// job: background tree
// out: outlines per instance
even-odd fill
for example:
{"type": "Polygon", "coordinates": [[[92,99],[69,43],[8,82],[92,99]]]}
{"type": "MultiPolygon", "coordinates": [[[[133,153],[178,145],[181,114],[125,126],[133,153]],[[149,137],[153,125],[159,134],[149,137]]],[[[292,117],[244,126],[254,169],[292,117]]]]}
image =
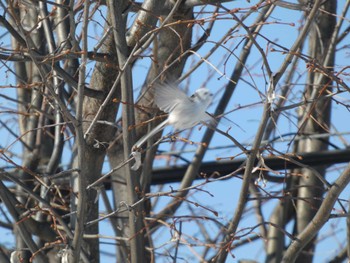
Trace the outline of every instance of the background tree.
{"type": "Polygon", "coordinates": [[[248,259],[270,262],[308,262],[326,255],[319,248],[326,244],[333,251],[326,254],[329,261],[340,262],[349,256],[349,220],[347,188],[350,177],[350,154],[348,149],[349,127],[346,120],[349,116],[349,67],[346,59],[349,55],[349,1],[300,1],[296,4],[288,1],[153,1],[53,1],[0,1],[2,30],[0,51],[2,84],[0,129],[4,139],[1,143],[0,191],[1,205],[0,228],[15,238],[10,246],[3,242],[0,252],[0,262],[107,262],[161,262],[166,261],[225,262],[248,259]],[[137,171],[131,169],[138,157],[131,152],[135,141],[156,126],[164,117],[153,101],[154,87],[177,81],[188,94],[202,86],[207,86],[216,96],[209,110],[221,125],[217,127],[198,127],[161,138],[160,134],[150,139],[140,152],[142,165],[137,171]]]}

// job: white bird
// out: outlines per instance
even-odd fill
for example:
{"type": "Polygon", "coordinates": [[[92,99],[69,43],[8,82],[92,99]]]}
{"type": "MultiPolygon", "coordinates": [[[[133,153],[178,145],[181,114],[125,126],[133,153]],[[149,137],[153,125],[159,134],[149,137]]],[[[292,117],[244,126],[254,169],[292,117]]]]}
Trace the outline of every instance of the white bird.
{"type": "Polygon", "coordinates": [[[162,122],[147,134],[140,139],[134,144],[133,149],[136,150],[140,148],[147,140],[165,128],[166,125],[172,125],[175,130],[176,131],[188,129],[200,123],[207,122],[214,119],[206,112],[206,110],[212,101],[213,95],[207,88],[198,88],[190,98],[181,90],[173,84],[167,84],[165,85],[156,87],[154,100],[159,109],[169,114],[167,119],[162,122]]]}

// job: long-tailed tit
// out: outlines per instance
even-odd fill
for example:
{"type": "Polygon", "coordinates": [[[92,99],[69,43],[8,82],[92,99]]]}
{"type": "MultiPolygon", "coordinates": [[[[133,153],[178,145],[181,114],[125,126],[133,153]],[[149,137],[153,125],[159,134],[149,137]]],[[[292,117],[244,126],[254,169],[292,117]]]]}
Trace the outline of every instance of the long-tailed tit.
{"type": "Polygon", "coordinates": [[[137,150],[150,138],[165,128],[166,125],[172,125],[175,130],[176,131],[188,129],[200,123],[207,122],[214,119],[205,111],[212,101],[213,94],[206,88],[198,88],[190,98],[181,90],[173,84],[167,84],[167,85],[156,87],[154,100],[158,107],[164,112],[169,113],[168,118],[161,123],[135,143],[132,150],[137,150]]]}

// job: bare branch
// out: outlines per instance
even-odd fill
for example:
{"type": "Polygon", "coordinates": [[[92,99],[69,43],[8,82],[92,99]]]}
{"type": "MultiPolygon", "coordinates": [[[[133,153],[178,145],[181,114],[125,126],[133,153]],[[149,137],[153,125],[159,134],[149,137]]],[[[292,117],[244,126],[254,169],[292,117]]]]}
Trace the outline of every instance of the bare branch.
{"type": "Polygon", "coordinates": [[[347,186],[350,181],[350,165],[349,163],[342,173],[332,186],[322,203],[315,216],[304,230],[297,236],[295,241],[290,244],[283,257],[282,262],[294,262],[298,256],[301,250],[309,243],[328,220],[331,213],[333,209],[334,205],[343,189],[347,186]]]}

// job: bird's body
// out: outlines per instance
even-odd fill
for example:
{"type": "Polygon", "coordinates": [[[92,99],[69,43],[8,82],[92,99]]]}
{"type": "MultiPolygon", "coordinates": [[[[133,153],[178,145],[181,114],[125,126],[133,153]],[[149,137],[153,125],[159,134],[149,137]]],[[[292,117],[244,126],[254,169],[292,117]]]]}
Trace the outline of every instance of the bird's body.
{"type": "Polygon", "coordinates": [[[169,114],[168,118],[157,126],[151,131],[136,142],[132,149],[139,149],[148,139],[152,137],[160,131],[167,125],[172,125],[175,131],[187,129],[191,128],[201,122],[207,122],[213,118],[205,111],[212,101],[213,94],[206,88],[198,88],[193,95],[189,97],[175,85],[168,84],[160,87],[156,87],[154,100],[159,109],[169,114]]]}

